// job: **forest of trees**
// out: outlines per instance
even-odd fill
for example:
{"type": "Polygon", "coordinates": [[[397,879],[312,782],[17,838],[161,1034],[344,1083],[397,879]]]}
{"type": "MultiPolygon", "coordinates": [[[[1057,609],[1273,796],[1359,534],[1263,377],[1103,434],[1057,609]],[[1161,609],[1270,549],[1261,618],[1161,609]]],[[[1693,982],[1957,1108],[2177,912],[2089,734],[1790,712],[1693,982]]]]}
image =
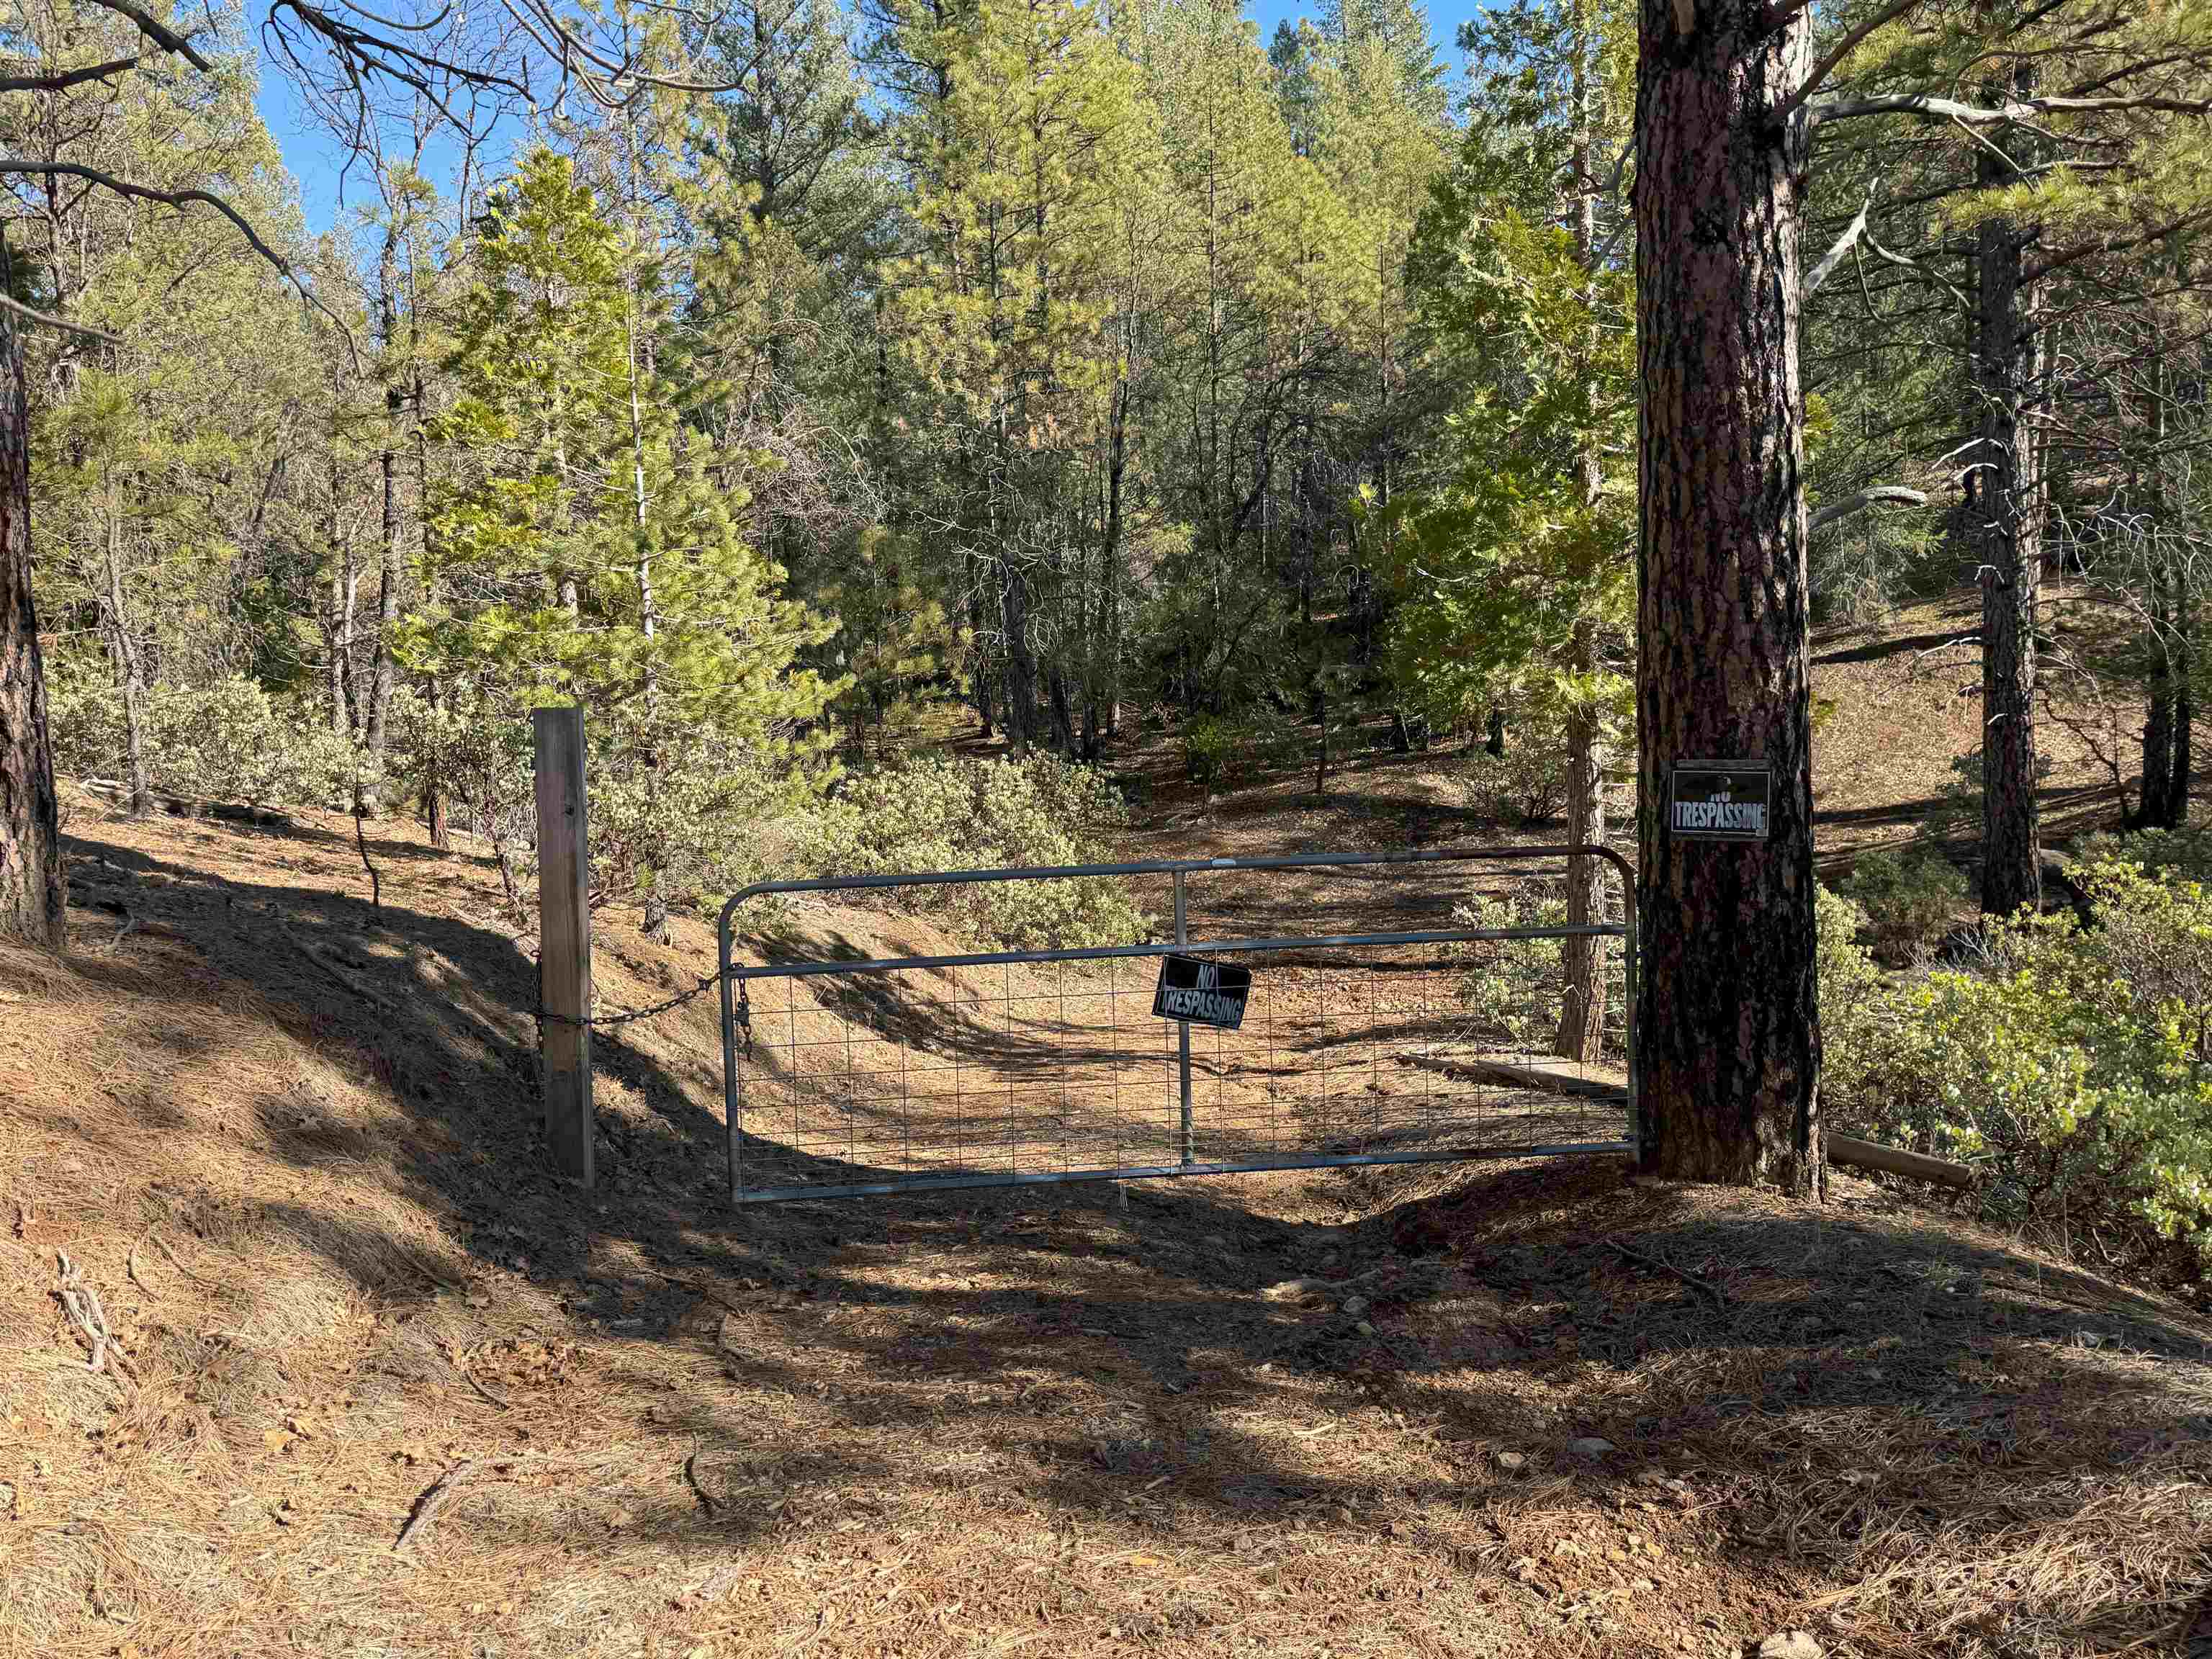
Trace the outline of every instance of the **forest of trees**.
{"type": "MultiPolygon", "coordinates": [[[[346,5],[143,11],[125,0],[43,0],[16,9],[1,96],[7,335],[22,390],[0,422],[0,909],[13,933],[50,937],[61,908],[46,749],[143,811],[155,792],[319,800],[518,843],[528,835],[527,707],[573,698],[590,711],[599,890],[661,917],[726,889],[753,825],[846,768],[893,759],[918,709],[955,702],[1013,750],[1094,762],[1139,710],[1191,732],[1193,751],[1294,753],[1325,788],[1333,740],[1369,720],[1400,746],[1462,740],[1559,755],[1568,834],[1601,841],[1683,755],[1763,755],[1781,781],[1774,850],[1754,879],[1685,852],[1647,812],[1639,854],[1651,930],[1685,953],[1646,980],[1672,1012],[1648,1066],[1656,1101],[1712,1091],[1711,1032],[1729,1030],[1746,1129],[1706,1164],[1798,1162],[1771,1134],[1816,1088],[1807,629],[1914,589],[1978,582],[1983,592],[1982,898],[1997,914],[2036,898],[2038,676],[2093,686],[2125,815],[2172,826],[2188,808],[2212,356],[2212,9],[2081,0],[1516,0],[1466,23],[1449,63],[1412,0],[1339,0],[1268,38],[1228,0],[748,0],[386,19],[346,5]],[[315,236],[255,101],[261,73],[288,75],[345,166],[346,210],[315,236]],[[2038,639],[2038,582],[2059,571],[2106,600],[2096,648],[2052,660],[2038,639]],[[1774,989],[1766,1029],[1739,1028],[1732,1000],[1749,976],[1774,989]]],[[[1602,1024],[1602,975],[1579,941],[1559,1044],[1584,1053],[1602,1024]]],[[[1570,921],[1596,902],[1594,867],[1569,883],[1570,921]]]]}

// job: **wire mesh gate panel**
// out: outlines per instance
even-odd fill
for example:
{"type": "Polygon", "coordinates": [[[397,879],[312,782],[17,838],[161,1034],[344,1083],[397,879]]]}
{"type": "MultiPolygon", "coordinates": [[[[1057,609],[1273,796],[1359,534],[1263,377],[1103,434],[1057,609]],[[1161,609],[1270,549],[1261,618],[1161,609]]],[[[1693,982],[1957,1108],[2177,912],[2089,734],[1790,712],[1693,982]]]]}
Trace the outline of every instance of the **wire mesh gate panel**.
{"type": "MultiPolygon", "coordinates": [[[[732,896],[721,911],[719,941],[731,1199],[738,1204],[964,1188],[1515,1157],[1635,1152],[1634,890],[1625,860],[1609,848],[1515,848],[1172,861],[761,883],[732,896]],[[824,957],[749,965],[734,961],[734,921],[746,902],[774,895],[1096,878],[1168,885],[1174,936],[1143,945],[845,960],[824,957]],[[1299,871],[1340,877],[1419,873],[1395,866],[1563,864],[1577,854],[1601,860],[1619,876],[1616,916],[1591,925],[1477,926],[1462,896],[1431,880],[1416,908],[1453,926],[1190,939],[1188,913],[1196,877],[1299,871]],[[1545,969],[1547,944],[1581,936],[1620,940],[1618,1070],[1552,1059],[1548,1025],[1513,1015],[1512,988],[1545,969]],[[1232,1030],[1154,1016],[1154,990],[1164,956],[1249,969],[1253,981],[1242,1023],[1232,1030]]],[[[1262,902],[1242,908],[1267,921],[1283,908],[1262,902]]]]}

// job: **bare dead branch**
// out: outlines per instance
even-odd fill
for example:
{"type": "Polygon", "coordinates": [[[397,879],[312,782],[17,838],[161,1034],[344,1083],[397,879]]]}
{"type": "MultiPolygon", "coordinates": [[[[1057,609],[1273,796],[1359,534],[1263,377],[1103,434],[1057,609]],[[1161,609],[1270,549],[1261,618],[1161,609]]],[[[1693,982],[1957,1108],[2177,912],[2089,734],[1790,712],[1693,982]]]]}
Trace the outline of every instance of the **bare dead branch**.
{"type": "Polygon", "coordinates": [[[1830,52],[1810,69],[1802,82],[1773,112],[1773,119],[1778,125],[1788,119],[1815,92],[1844,58],[1873,33],[1921,3],[1921,0],[1893,0],[1893,3],[1848,31],[1830,52]]]}
{"type": "Polygon", "coordinates": [[[294,265],[264,240],[248,220],[225,199],[211,191],[196,188],[167,190],[131,182],[80,163],[32,158],[0,156],[0,175],[65,176],[77,178],[121,196],[178,207],[197,203],[212,206],[238,229],[252,248],[291,284],[299,295],[332,324],[356,360],[358,356],[349,329],[311,289],[294,265]]]}
{"type": "Polygon", "coordinates": [[[1807,108],[1808,125],[1814,129],[1835,121],[1889,114],[1908,114],[1953,121],[1970,127],[2027,122],[2044,115],[2125,111],[2145,111],[2201,115],[2212,112],[2212,100],[2189,100],[2153,95],[2075,98],[2058,96],[2010,100],[1994,106],[1976,106],[1931,94],[1900,94],[1840,103],[1814,104],[1807,108]]]}
{"type": "Polygon", "coordinates": [[[428,1527],[476,1466],[474,1460],[463,1460],[447,1471],[421,1495],[392,1547],[394,1554],[402,1549],[420,1532],[428,1527]]]}
{"type": "Polygon", "coordinates": [[[1878,177],[1870,182],[1862,206],[1838,240],[1804,280],[1804,295],[1808,298],[1815,293],[1865,230],[1872,203],[1881,181],[1878,177]]]}
{"type": "Polygon", "coordinates": [[[0,94],[31,91],[58,91],[91,81],[102,80],[124,73],[143,63],[151,53],[143,53],[65,70],[40,71],[31,59],[12,60],[10,73],[0,74],[0,94]]]}
{"type": "Polygon", "coordinates": [[[290,262],[273,249],[262,237],[248,220],[223,198],[209,191],[195,188],[169,190],[134,183],[80,163],[24,157],[0,157],[0,174],[56,175],[78,178],[120,195],[173,206],[198,203],[212,206],[231,222],[258,253],[286,277],[298,281],[290,262]]]}
{"type": "Polygon", "coordinates": [[[34,323],[118,345],[124,343],[121,337],[47,313],[39,311],[0,293],[0,309],[34,323]]]}
{"type": "Polygon", "coordinates": [[[1825,506],[1810,519],[1808,534],[1881,503],[1888,502],[1919,507],[1927,506],[1928,496],[1922,491],[1894,484],[1871,487],[1844,499],[1825,506]]]}

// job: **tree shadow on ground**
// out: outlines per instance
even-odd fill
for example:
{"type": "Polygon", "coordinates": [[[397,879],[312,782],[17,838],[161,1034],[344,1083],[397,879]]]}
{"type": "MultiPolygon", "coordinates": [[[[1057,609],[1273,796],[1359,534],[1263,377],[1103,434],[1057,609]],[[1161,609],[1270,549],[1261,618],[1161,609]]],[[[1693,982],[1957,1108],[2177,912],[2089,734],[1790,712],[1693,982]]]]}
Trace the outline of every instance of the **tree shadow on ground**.
{"type": "MultiPolygon", "coordinates": [[[[538,1145],[532,1022],[536,970],[511,939],[433,909],[390,902],[380,913],[312,885],[234,877],[78,837],[81,873],[142,919],[145,937],[71,965],[89,983],[143,984],[140,945],[189,946],[200,966],[167,984],[179,1008],[265,1007],[280,1024],[371,1075],[406,1125],[378,1146],[281,1097],[249,1103],[253,1136],[280,1163],[381,1185],[440,1218],[437,1252],[344,1212],[271,1201],[264,1213],[383,1310],[386,1364],[414,1351],[486,1354],[558,1316],[592,1342],[591,1407],[498,1390],[481,1424],[517,1470],[534,1455],[507,1425],[556,1433],[586,1422],[659,1483],[628,1529],[661,1546],[735,1554],[833,1540],[863,1502],[880,1530],[975,1526],[1010,1513],[1078,1518],[1105,1537],[1224,1552],[1248,1531],[1441,1562],[1518,1619],[1561,1589],[1514,1576],[1561,1506],[1645,1503],[1644,1474],[1672,1469],[1694,1496],[1647,1522],[1769,1584],[1755,1616],[1782,1619],[1808,1586],[1856,1580],[1929,1553],[2006,1554],[2026,1512],[2060,1528],[2063,1492],[2197,1456],[2211,1427],[2201,1332],[2164,1305],[1906,1212],[1850,1215],[1688,1189],[1631,1188],[1610,1161],[1479,1169],[1398,1203],[1390,1176],[1281,1178],[1269,1212],[1231,1182],[1182,1181],[1114,1201],[1114,1188],[945,1194],[731,1212],[723,1208],[718,1050],[705,1009],[594,1035],[609,1100],[599,1120],[600,1189],[587,1198],[551,1171],[538,1145]],[[485,1287],[483,1308],[453,1304],[455,1282],[485,1287]]],[[[543,1544],[545,1522],[492,1477],[444,1523],[483,1551],[543,1544]]]]}

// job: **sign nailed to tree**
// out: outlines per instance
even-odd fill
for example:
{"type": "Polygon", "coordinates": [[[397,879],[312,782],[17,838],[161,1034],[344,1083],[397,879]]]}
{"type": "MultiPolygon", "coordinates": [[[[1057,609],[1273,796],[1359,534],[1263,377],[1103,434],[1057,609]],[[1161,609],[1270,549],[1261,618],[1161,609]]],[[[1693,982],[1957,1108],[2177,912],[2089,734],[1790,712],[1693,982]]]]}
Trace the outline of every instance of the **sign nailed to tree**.
{"type": "Polygon", "coordinates": [[[1749,761],[1677,761],[1673,770],[1669,826],[1676,839],[1761,842],[1768,839],[1772,795],[1772,770],[1767,763],[1749,761]]]}
{"type": "Polygon", "coordinates": [[[1163,957],[1152,1012],[1158,1017],[1192,1022],[1233,1030],[1239,1028],[1246,1009],[1251,982],[1250,969],[1220,964],[1189,957],[1169,955],[1163,957]]]}

